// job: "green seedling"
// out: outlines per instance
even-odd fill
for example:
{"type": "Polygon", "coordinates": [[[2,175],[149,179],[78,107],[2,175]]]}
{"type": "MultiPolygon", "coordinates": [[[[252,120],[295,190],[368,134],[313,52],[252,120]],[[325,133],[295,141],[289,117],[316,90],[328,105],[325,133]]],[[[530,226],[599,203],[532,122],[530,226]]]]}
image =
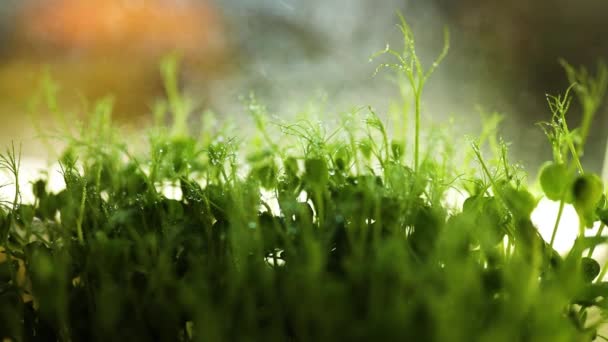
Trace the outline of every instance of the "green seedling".
{"type": "Polygon", "coordinates": [[[439,65],[447,55],[449,48],[450,37],[447,28],[444,29],[444,42],[442,50],[429,68],[425,69],[422,64],[416,53],[416,45],[414,35],[409,25],[403,16],[399,14],[400,22],[399,27],[403,36],[403,50],[401,53],[392,49],[387,45],[386,49],[375,54],[371,59],[383,54],[388,54],[394,57],[398,61],[395,63],[388,63],[380,64],[376,72],[381,68],[386,67],[394,69],[398,74],[399,77],[403,77],[407,82],[413,92],[414,100],[415,119],[414,144],[414,154],[413,169],[417,171],[420,161],[420,144],[422,100],[422,92],[427,81],[439,65]]]}
{"type": "MultiPolygon", "coordinates": [[[[562,95],[548,97],[551,120],[543,126],[553,148],[553,158],[541,168],[538,180],[546,198],[574,205],[581,218],[581,230],[568,253],[562,257],[552,248],[556,229],[550,242],[542,239],[530,217],[540,197],[533,193],[520,167],[509,161],[507,145],[497,135],[497,124],[507,116],[486,115],[480,139],[474,140],[464,166],[455,156],[460,144],[442,128],[436,129],[422,142],[422,88],[447,51],[448,43],[431,68],[424,68],[416,53],[413,33],[402,17],[403,53],[386,50],[398,63],[388,65],[396,71],[401,95],[414,94],[415,124],[413,145],[403,128],[366,106],[348,113],[337,128],[304,118],[292,123],[272,123],[265,107],[250,96],[247,109],[259,133],[252,137],[232,136],[227,128],[213,127],[209,112],[201,133],[189,126],[192,102],[179,91],[177,58],[171,57],[161,64],[168,99],[155,106],[155,126],[146,132],[146,146],[132,146],[111,122],[112,101],[108,98],[91,107],[91,120],[64,134],[66,149],[58,158],[66,189],[50,192],[49,179],[32,180],[33,203],[22,203],[19,149],[13,147],[0,156],[0,169],[17,188],[0,204],[0,339],[14,341],[337,341],[594,341],[607,316],[608,283],[602,281],[608,269],[602,260],[592,258],[594,249],[607,244],[602,232],[608,220],[603,184],[596,175],[584,172],[582,154],[590,123],[605,93],[605,69],[600,69],[597,76],[566,66],[567,76],[574,85],[562,95]],[[571,91],[586,114],[581,127],[568,127],[566,113],[572,104],[571,91]],[[452,189],[467,197],[462,206],[444,204],[452,189]],[[583,228],[599,220],[603,223],[596,237],[585,237],[583,228]],[[167,187],[180,195],[167,194],[167,187]]],[[[44,96],[49,111],[58,115],[63,111],[54,96],[57,90],[48,79],[44,96]]],[[[392,108],[406,122],[408,105],[392,108]]]]}

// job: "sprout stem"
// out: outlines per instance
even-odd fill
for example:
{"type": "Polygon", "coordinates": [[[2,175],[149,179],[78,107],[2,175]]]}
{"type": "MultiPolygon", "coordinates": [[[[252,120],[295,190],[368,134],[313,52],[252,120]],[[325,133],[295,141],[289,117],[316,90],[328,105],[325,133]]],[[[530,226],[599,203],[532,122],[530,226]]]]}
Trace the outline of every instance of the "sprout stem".
{"type": "MultiPolygon", "coordinates": [[[[596,232],[596,236],[597,238],[601,237],[601,235],[605,227],[605,225],[606,224],[602,223],[599,228],[597,234],[596,232]]],[[[596,245],[593,245],[589,250],[587,257],[592,257],[592,255],[595,249],[596,245]]]]}
{"type": "Polygon", "coordinates": [[[565,204],[564,200],[562,198],[560,201],[560,205],[558,211],[558,212],[554,226],[551,237],[549,246],[551,247],[549,248],[553,248],[554,243],[561,218],[565,204]]]}

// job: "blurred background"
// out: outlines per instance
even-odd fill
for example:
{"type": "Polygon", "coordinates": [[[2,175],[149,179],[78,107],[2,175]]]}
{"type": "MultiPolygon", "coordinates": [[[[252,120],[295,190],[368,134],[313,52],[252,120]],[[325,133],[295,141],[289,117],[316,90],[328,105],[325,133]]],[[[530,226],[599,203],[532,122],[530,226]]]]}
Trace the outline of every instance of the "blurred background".
{"type": "MultiPolygon", "coordinates": [[[[536,0],[460,0],[154,0],[1,0],[0,8],[0,146],[22,141],[25,155],[44,157],[46,152],[36,143],[34,126],[52,127],[54,118],[46,111],[28,111],[31,97],[38,87],[45,71],[60,85],[59,100],[63,107],[81,116],[87,115],[82,104],[110,94],[115,96],[115,118],[120,124],[138,128],[151,121],[151,106],[164,93],[157,66],[161,57],[172,51],[179,51],[183,58],[180,85],[184,92],[194,97],[198,110],[211,109],[221,117],[239,118],[245,115],[241,97],[253,90],[273,115],[286,118],[294,115],[311,101],[325,98],[327,111],[334,113],[371,104],[381,115],[398,93],[385,72],[372,77],[378,61],[369,63],[369,57],[388,43],[397,48],[401,44],[396,11],[402,12],[413,28],[422,60],[428,64],[441,49],[443,25],[448,26],[452,36],[450,53],[428,85],[423,102],[424,115],[440,121],[455,117],[459,134],[478,132],[480,118],[477,107],[507,115],[500,133],[512,144],[513,155],[531,169],[552,156],[544,134],[534,123],[550,118],[544,94],[563,92],[568,84],[557,58],[564,58],[574,65],[587,65],[591,70],[599,59],[608,59],[608,27],[605,23],[608,2],[601,0],[536,0]]],[[[606,141],[608,115],[604,106],[589,138],[589,147],[583,163],[591,170],[600,172],[606,141]]],[[[572,123],[578,122],[575,109],[572,114],[572,123]]]]}

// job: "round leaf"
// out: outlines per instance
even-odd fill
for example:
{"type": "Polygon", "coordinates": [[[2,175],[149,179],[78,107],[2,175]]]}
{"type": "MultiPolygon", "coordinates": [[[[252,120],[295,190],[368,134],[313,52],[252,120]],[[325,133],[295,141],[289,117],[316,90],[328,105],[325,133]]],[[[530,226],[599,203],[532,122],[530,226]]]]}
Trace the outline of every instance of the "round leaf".
{"type": "Polygon", "coordinates": [[[586,257],[581,258],[581,270],[582,276],[585,282],[591,282],[599,275],[600,271],[600,266],[598,262],[592,258],[586,257]]]}
{"type": "Polygon", "coordinates": [[[571,182],[571,175],[566,165],[549,162],[542,167],[540,172],[539,181],[542,189],[548,199],[555,201],[560,200],[571,182]]]}
{"type": "Polygon", "coordinates": [[[594,209],[597,204],[601,199],[603,192],[603,182],[596,174],[586,174],[577,178],[573,184],[572,189],[572,193],[574,201],[574,205],[581,208],[590,209],[594,209]]]}
{"type": "Polygon", "coordinates": [[[586,227],[592,227],[596,217],[595,213],[598,204],[602,198],[603,192],[603,183],[597,175],[593,174],[586,174],[578,177],[574,182],[572,186],[572,194],[574,206],[578,214],[584,220],[586,227]]]}

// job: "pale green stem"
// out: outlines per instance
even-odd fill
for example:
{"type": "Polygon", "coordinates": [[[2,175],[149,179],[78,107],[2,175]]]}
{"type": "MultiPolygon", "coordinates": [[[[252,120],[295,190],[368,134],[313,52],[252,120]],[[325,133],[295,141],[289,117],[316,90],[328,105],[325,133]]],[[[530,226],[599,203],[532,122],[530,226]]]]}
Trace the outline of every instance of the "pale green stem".
{"type": "Polygon", "coordinates": [[[560,205],[558,211],[557,217],[555,222],[549,245],[551,249],[553,247],[559,225],[565,204],[564,199],[560,200],[560,205]]]}
{"type": "Polygon", "coordinates": [[[415,147],[414,154],[414,171],[418,171],[419,159],[419,145],[420,123],[420,94],[416,92],[415,97],[415,144],[414,149],[415,147]]]}
{"type": "Polygon", "coordinates": [[[86,181],[85,183],[82,192],[82,197],[80,205],[80,210],[79,215],[77,221],[77,229],[78,239],[81,244],[83,244],[84,240],[82,228],[82,223],[84,218],[84,214],[86,198],[87,193],[86,188],[86,181]]]}
{"type": "Polygon", "coordinates": [[[606,273],[608,270],[608,264],[604,264],[601,271],[599,275],[596,279],[596,282],[599,283],[600,283],[606,274],[606,273]]]}
{"type": "MultiPolygon", "coordinates": [[[[602,232],[605,227],[605,225],[606,224],[602,223],[599,228],[597,234],[596,232],[596,236],[597,238],[601,237],[602,232]]],[[[596,245],[593,245],[589,250],[587,257],[592,257],[592,255],[595,249],[596,245]]]]}

